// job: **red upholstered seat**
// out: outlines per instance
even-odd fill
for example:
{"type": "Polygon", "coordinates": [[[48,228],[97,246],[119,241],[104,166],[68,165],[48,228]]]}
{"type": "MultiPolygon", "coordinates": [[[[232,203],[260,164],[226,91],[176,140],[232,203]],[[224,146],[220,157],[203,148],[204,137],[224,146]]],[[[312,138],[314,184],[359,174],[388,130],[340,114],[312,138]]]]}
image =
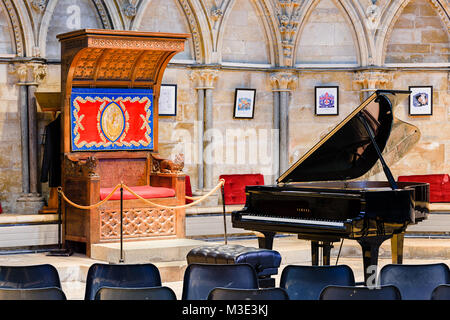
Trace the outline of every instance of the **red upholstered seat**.
{"type": "Polygon", "coordinates": [[[399,176],[398,179],[399,182],[422,182],[430,184],[430,202],[450,202],[450,179],[448,174],[430,174],[428,175],[419,175],[399,176]]]}
{"type": "Polygon", "coordinates": [[[246,199],[245,190],[245,186],[258,185],[264,185],[264,176],[261,174],[233,174],[229,175],[221,175],[220,178],[225,180],[224,190],[225,198],[225,205],[240,204],[245,204],[246,199]]]}
{"type": "MultiPolygon", "coordinates": [[[[145,199],[173,197],[175,196],[175,190],[168,188],[163,187],[141,186],[136,186],[134,187],[130,187],[134,192],[145,199]]],[[[100,188],[100,199],[103,200],[112,192],[114,188],[100,188]]],[[[128,190],[124,189],[123,192],[123,200],[137,199],[137,197],[130,193],[128,190]]],[[[120,200],[120,187],[114,193],[110,199],[111,200],[120,200]]]]}

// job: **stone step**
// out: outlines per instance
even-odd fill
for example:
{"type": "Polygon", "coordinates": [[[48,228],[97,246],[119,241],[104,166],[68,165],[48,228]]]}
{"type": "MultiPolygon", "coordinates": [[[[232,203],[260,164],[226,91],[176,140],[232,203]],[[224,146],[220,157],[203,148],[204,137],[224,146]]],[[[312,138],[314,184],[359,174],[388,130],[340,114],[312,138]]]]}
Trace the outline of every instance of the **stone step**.
{"type": "MultiPolygon", "coordinates": [[[[161,240],[125,241],[124,240],[122,253],[125,263],[131,264],[152,262],[153,263],[167,262],[185,260],[187,253],[192,249],[207,243],[203,241],[190,239],[163,239],[161,240]]],[[[120,259],[120,242],[110,243],[95,244],[91,245],[91,258],[97,260],[104,261],[110,263],[119,263],[120,259]]]]}

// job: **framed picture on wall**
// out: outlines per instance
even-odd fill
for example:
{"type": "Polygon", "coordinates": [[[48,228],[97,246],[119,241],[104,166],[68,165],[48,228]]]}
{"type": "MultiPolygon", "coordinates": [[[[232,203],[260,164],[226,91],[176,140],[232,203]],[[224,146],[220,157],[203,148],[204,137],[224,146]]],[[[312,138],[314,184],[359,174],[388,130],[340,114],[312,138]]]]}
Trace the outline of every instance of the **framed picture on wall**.
{"type": "Polygon", "coordinates": [[[159,101],[158,102],[158,114],[161,116],[176,116],[177,108],[177,84],[161,84],[159,101]]]}
{"type": "Polygon", "coordinates": [[[315,115],[319,116],[330,115],[339,115],[339,86],[315,86],[315,115]]]}
{"type": "Polygon", "coordinates": [[[416,115],[432,115],[432,104],[433,86],[409,86],[409,90],[411,91],[409,103],[409,115],[415,116],[416,115]]]}
{"type": "Polygon", "coordinates": [[[254,115],[254,110],[256,93],[256,89],[252,89],[236,88],[235,91],[235,95],[234,112],[233,117],[236,119],[253,119],[254,115]]]}

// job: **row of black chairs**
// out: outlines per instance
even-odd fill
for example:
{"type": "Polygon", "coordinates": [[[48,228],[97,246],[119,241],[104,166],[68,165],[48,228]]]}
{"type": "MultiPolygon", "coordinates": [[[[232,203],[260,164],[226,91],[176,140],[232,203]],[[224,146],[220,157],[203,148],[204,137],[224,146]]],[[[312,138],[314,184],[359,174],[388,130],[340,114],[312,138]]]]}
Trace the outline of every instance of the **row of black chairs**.
{"type": "MultiPolygon", "coordinates": [[[[372,287],[356,286],[352,269],[346,265],[332,266],[308,266],[290,265],[285,267],[282,272],[279,287],[262,289],[258,287],[258,281],[255,270],[249,264],[190,264],[185,271],[183,285],[182,300],[318,300],[397,300],[402,299],[425,300],[433,299],[450,300],[450,272],[447,264],[403,265],[386,265],[379,272],[379,284],[372,287]]],[[[89,269],[86,280],[85,300],[177,300],[176,296],[172,289],[162,285],[160,274],[157,266],[150,264],[93,264],[89,269]]],[[[0,266],[0,300],[67,300],[62,290],[58,272],[51,264],[31,266],[0,266]]]]}

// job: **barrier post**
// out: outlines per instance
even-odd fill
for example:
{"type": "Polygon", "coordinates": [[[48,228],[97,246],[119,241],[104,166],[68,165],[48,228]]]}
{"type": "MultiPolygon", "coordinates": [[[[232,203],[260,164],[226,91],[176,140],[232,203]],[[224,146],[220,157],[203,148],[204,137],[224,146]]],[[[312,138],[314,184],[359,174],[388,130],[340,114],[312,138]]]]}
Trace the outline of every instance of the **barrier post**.
{"type": "Polygon", "coordinates": [[[121,183],[120,190],[120,258],[119,263],[123,263],[124,262],[123,253],[123,183],[121,183]]]}
{"type": "Polygon", "coordinates": [[[74,253],[71,249],[67,249],[62,247],[62,198],[61,191],[59,188],[58,193],[58,206],[57,210],[58,214],[58,248],[56,249],[50,250],[47,254],[47,256],[70,256],[74,253]]]}

